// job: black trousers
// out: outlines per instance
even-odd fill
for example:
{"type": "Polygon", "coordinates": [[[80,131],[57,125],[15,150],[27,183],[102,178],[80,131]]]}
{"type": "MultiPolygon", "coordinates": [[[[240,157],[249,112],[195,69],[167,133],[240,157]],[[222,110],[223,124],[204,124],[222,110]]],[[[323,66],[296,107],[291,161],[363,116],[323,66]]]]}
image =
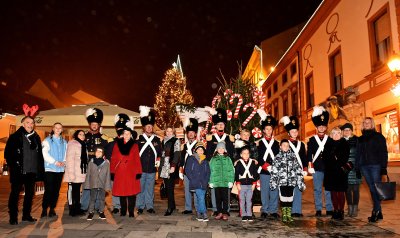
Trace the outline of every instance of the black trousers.
{"type": "Polygon", "coordinates": [[[228,194],[229,188],[225,187],[218,187],[216,188],[215,189],[215,195],[217,208],[217,212],[220,213],[227,214],[228,210],[228,194]]]}
{"type": "Polygon", "coordinates": [[[42,208],[45,212],[49,206],[51,208],[49,209],[54,209],[56,207],[59,196],[59,193],[62,181],[63,176],[64,172],[45,172],[44,184],[45,188],[42,204],[42,208]]]}
{"type": "Polygon", "coordinates": [[[34,194],[35,184],[35,180],[36,174],[32,173],[22,174],[18,181],[15,181],[11,183],[11,190],[9,198],[8,204],[10,219],[12,219],[17,220],[18,214],[18,207],[19,195],[23,185],[24,187],[25,193],[23,205],[23,216],[30,216],[31,212],[33,198],[34,194]]]}
{"type": "Polygon", "coordinates": [[[164,183],[166,187],[167,196],[168,200],[168,210],[172,210],[176,209],[174,194],[175,183],[175,179],[172,177],[168,178],[164,178],[164,183]]]}
{"type": "Polygon", "coordinates": [[[69,210],[70,208],[69,214],[73,216],[79,213],[80,211],[80,197],[81,183],[69,183],[68,188],[68,198],[69,210]]]}
{"type": "Polygon", "coordinates": [[[127,209],[128,209],[129,214],[133,215],[134,213],[135,204],[136,200],[136,196],[134,195],[130,196],[120,196],[121,213],[122,215],[126,215],[127,209]]]}

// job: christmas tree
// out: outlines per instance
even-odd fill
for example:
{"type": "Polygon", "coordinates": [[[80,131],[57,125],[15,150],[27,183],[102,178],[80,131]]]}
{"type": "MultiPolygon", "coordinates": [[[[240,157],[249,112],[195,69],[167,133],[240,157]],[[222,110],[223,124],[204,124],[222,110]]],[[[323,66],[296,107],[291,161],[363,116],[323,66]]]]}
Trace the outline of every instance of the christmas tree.
{"type": "Polygon", "coordinates": [[[164,77],[158,91],[156,95],[156,103],[154,107],[156,114],[156,123],[160,128],[164,128],[167,126],[172,126],[177,127],[180,122],[176,110],[176,105],[193,105],[193,97],[190,92],[190,91],[186,89],[186,79],[183,74],[179,56],[178,57],[177,62],[173,64],[173,67],[169,69],[165,72],[164,77]]]}

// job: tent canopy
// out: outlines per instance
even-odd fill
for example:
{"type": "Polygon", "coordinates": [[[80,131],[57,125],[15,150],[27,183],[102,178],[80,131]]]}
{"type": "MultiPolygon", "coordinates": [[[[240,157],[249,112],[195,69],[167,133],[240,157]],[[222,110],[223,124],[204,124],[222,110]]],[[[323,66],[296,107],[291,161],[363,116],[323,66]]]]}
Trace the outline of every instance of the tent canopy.
{"type": "MultiPolygon", "coordinates": [[[[52,127],[55,122],[61,122],[64,126],[75,127],[86,127],[88,124],[85,115],[86,110],[89,108],[97,108],[103,111],[104,116],[102,126],[105,127],[114,127],[114,119],[116,114],[120,113],[124,113],[128,115],[133,117],[134,127],[141,127],[139,113],[125,109],[116,105],[111,104],[104,102],[97,102],[97,103],[82,105],[73,105],[72,107],[48,110],[39,112],[35,119],[36,126],[43,127],[52,127]]],[[[20,124],[20,120],[25,115],[18,115],[17,118],[17,124],[20,124]]]]}

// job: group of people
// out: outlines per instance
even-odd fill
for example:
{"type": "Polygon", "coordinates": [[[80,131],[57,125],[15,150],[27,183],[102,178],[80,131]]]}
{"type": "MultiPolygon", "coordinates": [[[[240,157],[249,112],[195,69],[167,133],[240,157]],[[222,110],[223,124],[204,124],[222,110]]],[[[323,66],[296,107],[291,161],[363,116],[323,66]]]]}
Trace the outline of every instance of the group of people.
{"type": "Polygon", "coordinates": [[[111,191],[112,196],[113,214],[134,217],[136,207],[139,215],[145,212],[154,214],[154,190],[156,175],[163,180],[169,204],[164,214],[169,217],[176,209],[174,190],[177,178],[182,179],[184,183],[185,201],[183,214],[195,214],[198,221],[208,221],[206,194],[211,198],[212,214],[216,220],[228,220],[230,215],[230,202],[231,190],[235,187],[238,191],[241,221],[252,221],[254,217],[252,206],[253,193],[259,180],[261,203],[261,218],[279,218],[278,209],[280,201],[282,222],[292,222],[294,217],[302,217],[302,194],[306,188],[304,181],[305,176],[312,175],[313,181],[316,216],[322,216],[324,194],[326,213],[334,219],[343,219],[345,202],[347,200],[349,216],[356,217],[358,212],[359,190],[362,174],[370,189],[373,202],[372,215],[368,218],[371,223],[383,218],[381,206],[374,183],[380,181],[380,175],[387,174],[387,163],[388,157],[385,138],[377,132],[372,118],[365,118],[361,138],[354,135],[351,123],[331,129],[330,136],[326,134],[330,115],[323,107],[315,106],[312,115],[312,121],[316,128],[316,134],[310,138],[306,146],[299,138],[299,119],[295,116],[285,116],[280,120],[288,134],[288,139],[282,139],[279,143],[274,137],[274,129],[279,123],[274,117],[258,109],[263,138],[255,142],[250,142],[250,131],[242,129],[239,140],[226,133],[227,115],[225,109],[219,108],[210,111],[216,131],[207,137],[205,143],[197,137],[199,126],[196,118],[188,118],[184,123],[186,142],[182,143],[175,135],[173,126],[167,126],[162,140],[154,134],[155,114],[149,107],[140,106],[140,115],[143,132],[138,138],[133,128],[133,119],[122,112],[115,116],[115,128],[118,136],[110,139],[99,131],[104,116],[100,109],[92,108],[85,113],[90,129],[86,132],[77,129],[68,143],[62,136],[62,123],[55,123],[49,136],[42,141],[34,130],[34,119],[26,115],[21,121],[22,125],[7,141],[5,156],[10,172],[11,191],[8,205],[11,225],[18,225],[18,197],[23,185],[25,192],[22,220],[32,222],[37,221],[31,215],[35,181],[44,181],[45,191],[43,198],[41,218],[57,216],[55,210],[62,181],[68,182],[68,195],[69,215],[74,216],[87,214],[87,220],[93,220],[96,210],[100,219],[106,219],[104,212],[106,191],[111,191]]]}

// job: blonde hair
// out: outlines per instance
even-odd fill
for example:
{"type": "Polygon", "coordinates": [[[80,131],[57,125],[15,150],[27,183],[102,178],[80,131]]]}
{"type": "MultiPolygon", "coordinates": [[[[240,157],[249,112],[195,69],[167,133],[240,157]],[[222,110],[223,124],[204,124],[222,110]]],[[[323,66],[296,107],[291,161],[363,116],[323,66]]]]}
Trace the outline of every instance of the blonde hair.
{"type": "Polygon", "coordinates": [[[250,131],[247,129],[242,129],[240,133],[240,134],[245,133],[249,133],[250,135],[250,131]]]}
{"type": "Polygon", "coordinates": [[[363,120],[362,124],[362,128],[360,129],[364,130],[364,123],[366,120],[370,120],[371,121],[371,125],[373,130],[376,130],[376,126],[373,118],[371,117],[365,117],[363,120]]]}
{"type": "Polygon", "coordinates": [[[342,130],[338,127],[334,127],[330,132],[330,137],[333,138],[333,136],[337,131],[339,133],[342,138],[342,130]]]}

